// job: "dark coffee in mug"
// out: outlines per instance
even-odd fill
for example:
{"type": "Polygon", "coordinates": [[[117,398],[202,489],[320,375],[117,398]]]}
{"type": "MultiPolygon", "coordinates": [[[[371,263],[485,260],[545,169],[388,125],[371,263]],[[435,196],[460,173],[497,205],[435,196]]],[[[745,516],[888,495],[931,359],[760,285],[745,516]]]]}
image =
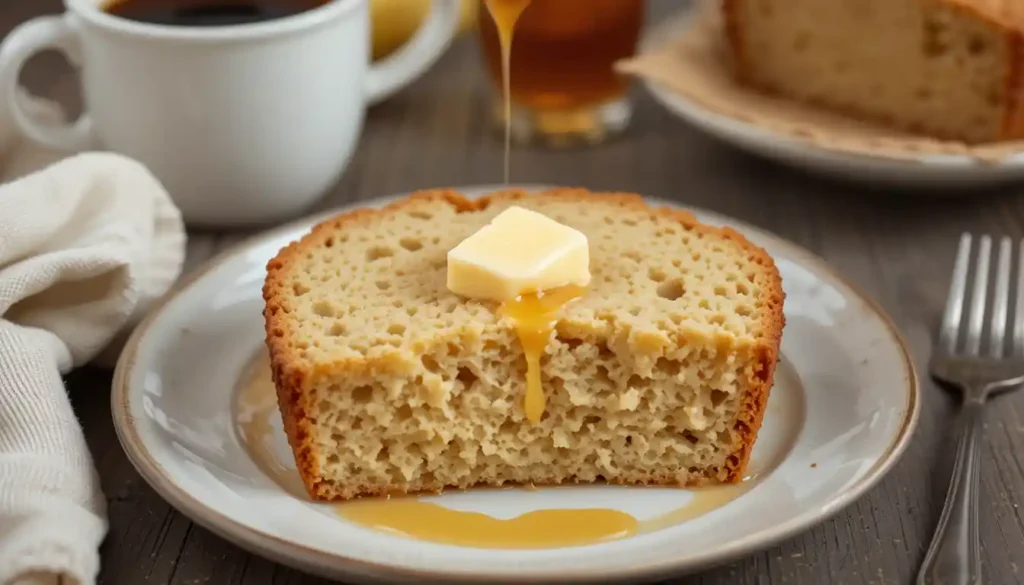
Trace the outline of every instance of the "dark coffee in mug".
{"type": "Polygon", "coordinates": [[[294,15],[307,11],[327,3],[332,0],[110,0],[104,7],[104,11],[112,15],[138,22],[165,25],[190,27],[227,26],[253,23],[277,19],[294,15]]]}

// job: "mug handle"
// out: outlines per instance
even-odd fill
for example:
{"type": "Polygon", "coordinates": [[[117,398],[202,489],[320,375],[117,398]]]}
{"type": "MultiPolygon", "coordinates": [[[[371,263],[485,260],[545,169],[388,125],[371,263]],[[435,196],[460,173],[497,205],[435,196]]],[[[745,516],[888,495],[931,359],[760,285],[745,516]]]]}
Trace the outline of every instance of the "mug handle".
{"type": "Polygon", "coordinates": [[[370,105],[380,102],[404,87],[417,78],[433,65],[447,49],[457,32],[460,21],[461,0],[432,0],[430,10],[425,20],[411,39],[394,54],[370,66],[367,79],[367,99],[370,105]]]}
{"type": "Polygon", "coordinates": [[[94,145],[93,120],[87,113],[83,113],[74,124],[53,126],[43,124],[33,118],[24,108],[20,97],[19,76],[27,60],[42,50],[51,49],[62,52],[74,66],[78,67],[81,51],[80,38],[65,16],[44,16],[27,21],[11,31],[0,46],[0,96],[8,104],[12,119],[23,135],[45,147],[57,150],[87,150],[94,145]]]}

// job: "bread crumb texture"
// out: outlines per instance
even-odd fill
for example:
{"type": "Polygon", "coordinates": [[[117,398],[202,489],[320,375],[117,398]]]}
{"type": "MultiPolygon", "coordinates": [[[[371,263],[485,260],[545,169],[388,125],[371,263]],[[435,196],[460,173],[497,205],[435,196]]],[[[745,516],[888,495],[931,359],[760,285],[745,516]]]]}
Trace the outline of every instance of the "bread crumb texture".
{"type": "Polygon", "coordinates": [[[1024,114],[1021,97],[1024,84],[1024,0],[723,0],[728,33],[740,78],[750,85],[805,102],[818,104],[914,132],[973,144],[1024,138],[1024,114]]]}
{"type": "Polygon", "coordinates": [[[558,189],[535,194],[509,190],[471,201],[451,191],[423,191],[380,210],[355,210],[320,224],[270,261],[264,291],[267,340],[284,424],[303,482],[315,500],[341,500],[363,495],[429,492],[482,485],[605,481],[626,484],[696,485],[739,481],[743,476],[770,391],[784,321],[781,279],[771,257],[732,230],[704,226],[682,211],[650,208],[637,195],[558,189]],[[592,282],[585,296],[564,307],[540,364],[548,408],[538,424],[527,422],[523,408],[526,364],[512,321],[498,315],[496,303],[462,299],[446,289],[446,253],[512,204],[532,209],[583,232],[590,239],[592,282]]]}

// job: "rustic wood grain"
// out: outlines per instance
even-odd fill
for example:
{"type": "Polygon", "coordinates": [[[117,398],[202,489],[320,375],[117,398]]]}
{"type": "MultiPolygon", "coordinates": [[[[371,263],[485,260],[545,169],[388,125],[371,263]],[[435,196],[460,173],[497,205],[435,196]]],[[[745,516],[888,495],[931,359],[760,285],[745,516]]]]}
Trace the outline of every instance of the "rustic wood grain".
{"type": "MultiPolygon", "coordinates": [[[[1013,188],[951,201],[906,195],[878,188],[840,184],[791,171],[751,157],[708,138],[663,111],[640,90],[636,90],[636,118],[627,136],[597,148],[572,152],[517,149],[513,155],[514,180],[635,191],[723,212],[777,233],[819,253],[882,304],[904,332],[922,374],[945,293],[957,237],[964,230],[1023,236],[1024,200],[1013,188]]],[[[671,581],[676,585],[892,585],[910,583],[938,518],[950,469],[955,429],[955,401],[924,378],[923,410],[918,433],[899,466],[872,492],[833,519],[774,548],[711,571],[671,581]]],[[[362,141],[349,170],[319,208],[425,187],[493,183],[500,178],[501,148],[488,121],[484,83],[474,38],[460,40],[430,75],[369,113],[362,141]]],[[[102,549],[103,567],[99,582],[106,585],[181,585],[202,583],[260,585],[310,585],[326,582],[249,554],[193,524],[170,507],[140,479],[121,451],[111,424],[108,400],[110,372],[85,368],[68,376],[68,387],[96,460],[109,503],[110,534],[102,549]]],[[[1018,504],[1024,500],[1024,393],[1001,397],[987,415],[981,478],[982,550],[987,583],[1002,585],[1024,582],[1024,520],[1018,504]]],[[[23,79],[35,92],[57,97],[76,112],[80,102],[74,77],[60,57],[45,55],[31,62],[23,79]]],[[[32,15],[60,12],[58,0],[10,1],[0,3],[0,35],[32,15]]],[[[187,270],[245,234],[192,233],[187,270]]],[[[679,0],[651,0],[652,20],[679,8],[679,0]]]]}

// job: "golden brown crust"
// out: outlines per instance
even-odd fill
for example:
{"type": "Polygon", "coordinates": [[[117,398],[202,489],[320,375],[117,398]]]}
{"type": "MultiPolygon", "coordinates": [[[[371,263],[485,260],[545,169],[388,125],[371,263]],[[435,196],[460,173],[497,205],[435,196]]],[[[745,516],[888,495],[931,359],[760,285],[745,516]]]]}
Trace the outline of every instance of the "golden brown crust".
{"type": "Polygon", "coordinates": [[[745,82],[750,81],[750,67],[742,35],[743,25],[742,21],[743,15],[740,9],[740,0],[721,0],[721,7],[725,33],[731,56],[735,75],[739,79],[745,82]]]}
{"type": "MultiPolygon", "coordinates": [[[[740,247],[752,262],[763,268],[758,276],[763,305],[762,318],[755,344],[758,365],[748,381],[749,392],[745,396],[734,426],[734,449],[724,468],[707,480],[731,483],[742,481],[762,420],[772,384],[784,322],[783,307],[784,294],[780,276],[771,257],[763,250],[732,229],[714,227],[699,223],[693,215],[679,209],[650,207],[640,195],[628,193],[594,193],[584,189],[558,188],[534,194],[515,189],[496,192],[477,199],[469,199],[452,190],[421,191],[379,209],[356,209],[327,220],[313,227],[307,235],[283,248],[267,265],[267,275],[263,289],[266,338],[280,408],[289,442],[294,454],[298,471],[310,496],[317,500],[331,499],[318,467],[319,455],[312,440],[310,379],[315,374],[293,350],[297,342],[285,316],[291,311],[287,304],[288,265],[309,248],[331,244],[332,235],[348,226],[370,220],[382,214],[398,213],[422,200],[448,203],[460,213],[481,210],[496,202],[511,201],[533,196],[556,197],[604,205],[616,205],[635,211],[646,211],[653,216],[675,220],[687,229],[727,240],[740,247]]],[[[408,486],[359,486],[359,495],[379,495],[387,493],[408,493],[408,486]]],[[[678,485],[674,477],[646,477],[642,483],[654,485],[678,485]]],[[[356,368],[348,362],[331,365],[330,371],[345,371],[356,368]]],[[[437,491],[445,486],[426,486],[416,492],[437,491]]]]}
{"type": "MultiPolygon", "coordinates": [[[[347,498],[336,495],[330,498],[317,498],[326,501],[345,501],[365,497],[390,496],[408,496],[438,494],[452,487],[435,482],[414,487],[406,484],[384,485],[355,485],[351,491],[357,495],[347,498]]],[[[635,481],[626,481],[616,480],[605,482],[610,485],[674,487],[681,488],[697,488],[719,483],[735,483],[718,477],[698,477],[682,483],[670,474],[646,476],[635,481]]],[[[473,489],[525,487],[553,487],[584,483],[594,483],[573,477],[560,482],[541,482],[519,483],[510,481],[502,483],[479,483],[470,487],[473,489]]]]}
{"type": "Polygon", "coordinates": [[[995,26],[1018,34],[1024,34],[1024,4],[1017,0],[944,0],[950,4],[969,12],[989,22],[995,26]]]}
{"type": "Polygon", "coordinates": [[[1002,31],[1009,54],[1009,63],[1004,75],[1004,84],[1005,100],[1000,140],[1012,140],[1024,138],[1024,3],[1019,0],[946,0],[967,14],[987,22],[992,26],[1002,31]]]}
{"type": "Polygon", "coordinates": [[[285,432],[294,455],[298,472],[310,496],[319,500],[328,496],[321,482],[322,475],[318,465],[320,459],[315,442],[310,439],[313,435],[309,386],[312,372],[305,368],[302,360],[291,351],[295,344],[294,334],[288,327],[288,320],[284,317],[290,310],[286,303],[288,282],[286,276],[288,265],[308,247],[327,244],[332,234],[348,225],[370,220],[379,214],[396,212],[418,200],[426,198],[444,200],[458,209],[468,211],[473,208],[470,202],[454,191],[439,190],[416,193],[405,199],[378,209],[366,208],[356,209],[324,221],[314,227],[306,236],[282,249],[267,265],[267,274],[263,289],[266,342],[285,432]]]}
{"type": "Polygon", "coordinates": [[[1011,56],[1009,69],[1006,73],[1007,109],[1005,113],[1003,133],[1004,137],[1009,140],[1024,139],[1024,33],[1014,32],[1009,35],[1008,43],[1011,56]]]}

